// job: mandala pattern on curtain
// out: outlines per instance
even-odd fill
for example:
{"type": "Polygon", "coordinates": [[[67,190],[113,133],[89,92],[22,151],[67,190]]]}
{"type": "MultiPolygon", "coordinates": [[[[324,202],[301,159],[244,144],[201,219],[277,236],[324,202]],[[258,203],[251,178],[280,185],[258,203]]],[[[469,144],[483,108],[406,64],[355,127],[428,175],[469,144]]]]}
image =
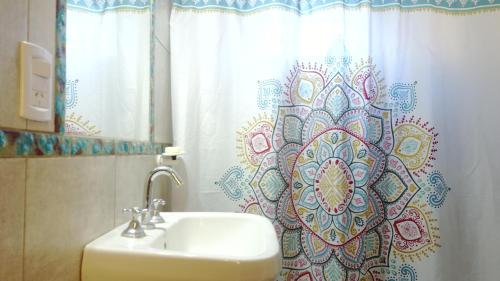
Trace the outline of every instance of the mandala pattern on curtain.
{"type": "Polygon", "coordinates": [[[266,216],[273,222],[282,248],[283,262],[282,280],[417,280],[417,272],[407,262],[425,258],[439,248],[439,231],[433,209],[441,207],[449,189],[440,173],[433,168],[438,144],[438,134],[433,126],[411,112],[417,107],[416,83],[397,83],[388,88],[369,59],[352,66],[349,59],[343,59],[329,69],[314,63],[297,63],[285,79],[272,79],[260,82],[256,103],[263,113],[257,116],[237,133],[237,145],[241,165],[229,169],[217,183],[229,198],[238,202],[243,212],[266,216]]]}

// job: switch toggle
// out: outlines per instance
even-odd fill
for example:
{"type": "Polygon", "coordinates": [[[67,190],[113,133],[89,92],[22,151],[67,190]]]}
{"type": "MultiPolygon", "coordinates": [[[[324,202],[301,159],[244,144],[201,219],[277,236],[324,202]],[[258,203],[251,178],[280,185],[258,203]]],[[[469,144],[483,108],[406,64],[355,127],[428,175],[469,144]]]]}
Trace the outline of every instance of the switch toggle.
{"type": "Polygon", "coordinates": [[[38,121],[50,121],[52,116],[53,92],[53,60],[52,56],[48,51],[37,45],[24,41],[20,43],[20,84],[20,113],[21,117],[31,120],[38,121]]]}
{"type": "Polygon", "coordinates": [[[51,74],[51,65],[47,61],[40,59],[33,59],[32,66],[32,73],[36,75],[40,76],[44,78],[49,78],[51,74]]]}

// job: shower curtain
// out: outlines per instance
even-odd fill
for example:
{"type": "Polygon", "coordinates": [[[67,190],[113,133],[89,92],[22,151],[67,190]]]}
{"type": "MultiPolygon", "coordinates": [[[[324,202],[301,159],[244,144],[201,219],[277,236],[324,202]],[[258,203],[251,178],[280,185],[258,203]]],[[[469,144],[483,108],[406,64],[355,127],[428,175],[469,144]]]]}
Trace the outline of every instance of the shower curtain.
{"type": "Polygon", "coordinates": [[[407,0],[403,1],[385,0],[174,0],[171,22],[171,48],[174,143],[187,151],[182,159],[187,175],[187,194],[183,200],[173,199],[174,210],[229,211],[252,213],[267,217],[273,223],[282,250],[283,268],[277,280],[372,280],[411,281],[498,280],[500,216],[500,172],[499,82],[500,78],[500,2],[496,0],[407,0]]]}
{"type": "Polygon", "coordinates": [[[123,139],[148,141],[150,129],[149,123],[150,79],[151,0],[68,0],[66,15],[66,96],[65,107],[66,111],[65,128],[66,133],[123,139]]]}

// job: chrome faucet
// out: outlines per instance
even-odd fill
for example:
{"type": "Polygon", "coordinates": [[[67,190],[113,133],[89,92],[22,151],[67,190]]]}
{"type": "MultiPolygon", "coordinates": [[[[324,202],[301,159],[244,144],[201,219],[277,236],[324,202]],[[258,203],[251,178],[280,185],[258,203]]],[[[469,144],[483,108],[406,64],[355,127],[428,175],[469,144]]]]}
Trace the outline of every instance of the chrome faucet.
{"type": "Polygon", "coordinates": [[[152,184],[157,177],[161,175],[167,176],[173,179],[177,186],[182,186],[182,181],[176,172],[171,167],[163,166],[159,166],[151,171],[148,175],[146,185],[146,200],[145,204],[146,208],[144,209],[137,207],[123,209],[123,213],[131,213],[132,217],[127,228],[120,234],[124,237],[133,238],[141,238],[147,236],[143,229],[154,229],[156,223],[162,223],[166,221],[160,216],[159,207],[166,204],[163,199],[151,199],[151,192],[152,184]]]}
{"type": "Polygon", "coordinates": [[[155,227],[154,223],[161,223],[165,222],[159,214],[159,210],[160,206],[165,205],[165,201],[161,199],[152,199],[151,196],[152,188],[152,184],[156,178],[162,175],[167,176],[172,179],[176,183],[177,187],[182,185],[182,181],[176,171],[170,167],[166,166],[159,166],[152,170],[148,175],[145,188],[146,192],[145,211],[142,218],[141,225],[146,229],[150,229],[155,227]]]}

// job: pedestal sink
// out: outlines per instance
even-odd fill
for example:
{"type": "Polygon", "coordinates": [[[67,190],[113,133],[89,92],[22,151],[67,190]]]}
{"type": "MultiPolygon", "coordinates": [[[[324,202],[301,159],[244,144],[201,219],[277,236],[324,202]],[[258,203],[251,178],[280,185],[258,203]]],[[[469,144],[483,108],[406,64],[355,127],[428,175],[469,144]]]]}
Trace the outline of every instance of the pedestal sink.
{"type": "Polygon", "coordinates": [[[273,226],[266,218],[248,214],[224,213],[170,213],[160,213],[166,222],[162,224],[158,224],[156,229],[146,230],[146,237],[140,238],[125,238],[120,235],[127,224],[120,226],[98,238],[85,247],[82,265],[82,281],[218,281],[274,281],[281,268],[281,256],[277,239],[273,226]]]}

